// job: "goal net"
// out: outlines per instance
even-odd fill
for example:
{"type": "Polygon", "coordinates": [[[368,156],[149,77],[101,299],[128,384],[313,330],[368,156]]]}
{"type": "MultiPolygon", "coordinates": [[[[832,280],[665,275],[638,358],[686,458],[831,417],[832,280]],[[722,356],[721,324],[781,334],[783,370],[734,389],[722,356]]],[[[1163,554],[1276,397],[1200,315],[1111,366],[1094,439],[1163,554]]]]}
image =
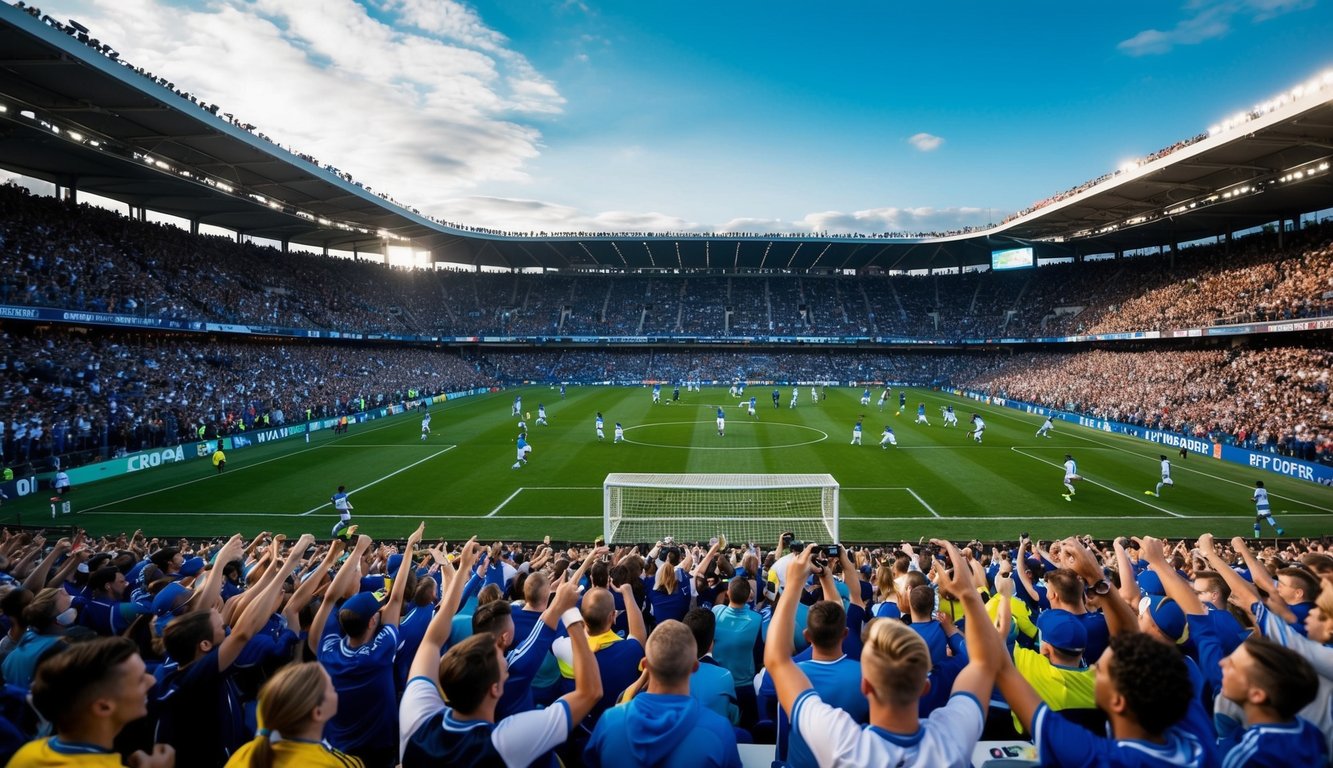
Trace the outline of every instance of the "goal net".
{"type": "Polygon", "coordinates": [[[838,482],[829,474],[662,474],[612,473],[604,481],[604,537],[609,544],[651,543],[670,536],[681,542],[704,542],[720,535],[732,542],[775,542],[780,534],[788,530],[801,542],[838,543],[838,482]]]}

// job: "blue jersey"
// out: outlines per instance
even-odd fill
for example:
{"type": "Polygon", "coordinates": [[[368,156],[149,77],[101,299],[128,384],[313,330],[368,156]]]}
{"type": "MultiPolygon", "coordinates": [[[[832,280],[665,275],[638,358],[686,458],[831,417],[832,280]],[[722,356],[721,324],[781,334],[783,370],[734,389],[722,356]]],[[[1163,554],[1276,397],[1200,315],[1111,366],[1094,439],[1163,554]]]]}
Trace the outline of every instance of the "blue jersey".
{"type": "Polygon", "coordinates": [[[526,441],[522,436],[517,439],[517,447],[520,449],[524,448],[528,445],[526,441]]]}
{"type": "Polygon", "coordinates": [[[600,416],[596,418],[596,428],[600,430],[603,429],[604,425],[603,419],[600,416]]]}
{"type": "Polygon", "coordinates": [[[720,406],[717,411],[716,417],[719,419],[725,418],[725,414],[723,409],[720,406]]]}
{"type": "Polygon", "coordinates": [[[924,403],[918,405],[918,415],[924,415],[925,413],[925,407],[924,403]]]}
{"type": "Polygon", "coordinates": [[[870,389],[866,388],[868,389],[863,390],[862,398],[865,399],[869,399],[871,395],[870,389]]]}
{"type": "Polygon", "coordinates": [[[861,422],[857,422],[854,427],[854,432],[858,433],[862,432],[862,426],[861,422]]]}
{"type": "Polygon", "coordinates": [[[757,402],[757,398],[752,396],[749,401],[751,408],[755,406],[757,402]]]}

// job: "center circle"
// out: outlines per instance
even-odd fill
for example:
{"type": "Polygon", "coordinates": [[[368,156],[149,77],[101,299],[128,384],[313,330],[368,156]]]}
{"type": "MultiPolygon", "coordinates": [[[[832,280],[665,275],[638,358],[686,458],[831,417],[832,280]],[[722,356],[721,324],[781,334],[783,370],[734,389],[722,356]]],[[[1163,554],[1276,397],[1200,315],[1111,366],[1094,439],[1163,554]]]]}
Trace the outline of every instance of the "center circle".
{"type": "MultiPolygon", "coordinates": [[[[726,437],[717,437],[714,433],[715,420],[706,420],[671,422],[659,422],[628,426],[623,429],[625,442],[650,447],[696,450],[740,451],[798,447],[817,443],[828,439],[828,433],[810,426],[777,422],[764,422],[748,420],[730,420],[726,423],[726,437]],[[798,439],[788,442],[747,445],[719,445],[677,444],[631,439],[629,435],[636,430],[659,430],[667,428],[678,428],[695,424],[710,424],[706,439],[724,442],[738,434],[753,433],[772,429],[785,430],[797,430],[814,434],[803,440],[798,439]]],[[[687,434],[693,439],[693,430],[687,434]]]]}

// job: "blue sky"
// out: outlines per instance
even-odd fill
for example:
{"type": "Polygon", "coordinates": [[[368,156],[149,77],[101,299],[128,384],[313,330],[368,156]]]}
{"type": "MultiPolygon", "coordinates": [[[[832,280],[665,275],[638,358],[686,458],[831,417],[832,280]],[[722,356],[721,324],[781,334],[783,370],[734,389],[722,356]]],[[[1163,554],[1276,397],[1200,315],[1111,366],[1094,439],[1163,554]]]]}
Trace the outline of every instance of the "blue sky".
{"type": "Polygon", "coordinates": [[[234,112],[272,137],[341,167],[372,186],[438,217],[485,226],[547,230],[916,231],[985,223],[1174,142],[1333,67],[1327,40],[1333,24],[1328,0],[1215,0],[1002,3],[786,2],[547,0],[459,3],[446,0],[206,0],[43,0],[44,12],[76,18],[129,59],[234,112]]]}

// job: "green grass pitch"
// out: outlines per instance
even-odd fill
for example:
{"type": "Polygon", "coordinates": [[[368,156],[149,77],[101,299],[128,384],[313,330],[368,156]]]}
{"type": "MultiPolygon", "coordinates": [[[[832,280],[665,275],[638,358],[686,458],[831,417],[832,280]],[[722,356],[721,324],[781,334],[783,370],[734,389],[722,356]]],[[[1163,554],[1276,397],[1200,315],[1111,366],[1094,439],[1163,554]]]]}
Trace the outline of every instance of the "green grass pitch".
{"type": "Polygon", "coordinates": [[[773,409],[769,386],[747,389],[758,398],[758,420],[751,419],[723,387],[683,394],[679,403],[652,405],[648,387],[570,387],[566,399],[544,385],[461,399],[433,407],[432,436],[421,442],[419,414],[408,414],[354,426],[346,436],[317,431],[309,444],[297,439],[232,451],[220,476],[205,459],[171,465],[73,489],[74,514],[52,522],[45,494],[7,503],[0,511],[5,522],[77,524],[96,534],[142,529],[151,536],[202,536],[268,530],[293,536],[307,530],[326,537],[336,519],[327,500],[340,483],[348,487],[362,533],[402,539],[423,519],[429,537],[456,540],[475,534],[485,540],[590,540],[602,531],[602,480],[611,472],[830,473],[841,484],[841,536],[847,542],[889,542],[939,536],[954,539],[1013,539],[1026,530],[1039,539],[1085,532],[1099,538],[1146,533],[1171,537],[1252,535],[1252,483],[1262,478],[1271,491],[1275,515],[1290,537],[1328,534],[1333,502],[1330,489],[1194,455],[1183,461],[1169,448],[1175,486],[1152,498],[1162,448],[1134,439],[1057,422],[1052,439],[1034,437],[1041,417],[926,390],[908,389],[908,409],[896,416],[896,401],[880,413],[877,389],[869,407],[859,405],[860,388],[828,388],[826,400],[815,406],[802,386],[797,408],[786,407],[791,388],[782,386],[781,408],[773,409]],[[550,426],[528,425],[533,450],[527,467],[512,469],[517,420],[509,415],[515,393],[534,416],[539,402],[546,404],[550,426]],[[1064,454],[1073,454],[1085,479],[1071,502],[1061,497],[1064,454]],[[967,437],[968,416],[980,412],[988,424],[982,446],[967,437]],[[900,446],[881,451],[877,441],[885,423],[895,428],[900,446]],[[943,427],[939,408],[951,402],[960,416],[958,428],[943,427]],[[849,446],[853,422],[864,413],[864,446],[849,446]],[[726,437],[717,437],[714,421],[716,405],[726,406],[726,437]],[[599,443],[593,430],[596,410],[606,418],[606,439],[599,443]],[[914,424],[918,402],[926,404],[930,426],[914,424]],[[613,444],[613,424],[625,425],[627,443],[613,444]]]}

